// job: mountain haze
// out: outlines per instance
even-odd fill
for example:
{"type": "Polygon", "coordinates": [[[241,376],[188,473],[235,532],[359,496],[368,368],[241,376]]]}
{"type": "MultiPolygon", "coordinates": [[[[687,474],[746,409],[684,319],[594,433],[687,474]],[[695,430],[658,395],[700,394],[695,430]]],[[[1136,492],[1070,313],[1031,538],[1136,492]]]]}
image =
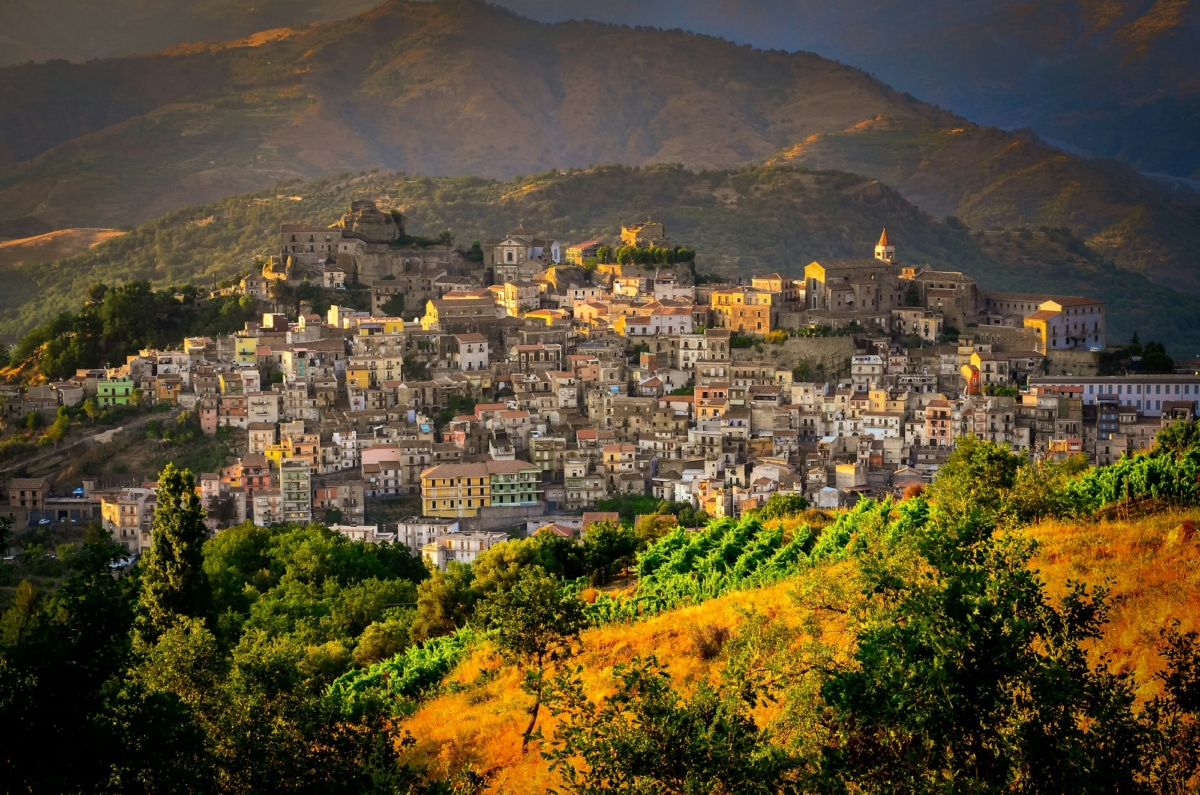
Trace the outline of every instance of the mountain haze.
{"type": "Polygon", "coordinates": [[[1200,179],[1200,22],[1200,3],[1183,0],[1041,0],[773,0],[504,0],[504,5],[547,22],[574,18],[688,29],[762,47],[809,50],[861,68],[904,90],[976,121],[1009,129],[1031,127],[1040,135],[1095,156],[1117,158],[1142,170],[1200,179]]]}
{"type": "Polygon", "coordinates": [[[33,216],[57,228],[130,226],[186,206],[286,181],[377,167],[434,175],[476,175],[505,179],[523,173],[600,163],[680,163],[695,170],[739,166],[778,157],[882,178],[935,216],[954,215],[975,226],[1067,225],[1122,266],[1174,287],[1199,293],[1200,203],[1169,197],[1130,169],[1080,160],[1035,139],[984,128],[899,92],[864,73],[808,53],[763,52],[706,36],[581,22],[541,24],[475,0],[445,0],[429,3],[394,0],[351,19],[299,29],[274,30],[234,42],[181,45],[151,56],[72,64],[23,65],[0,70],[0,105],[14,110],[0,117],[0,222],[33,216]]]}

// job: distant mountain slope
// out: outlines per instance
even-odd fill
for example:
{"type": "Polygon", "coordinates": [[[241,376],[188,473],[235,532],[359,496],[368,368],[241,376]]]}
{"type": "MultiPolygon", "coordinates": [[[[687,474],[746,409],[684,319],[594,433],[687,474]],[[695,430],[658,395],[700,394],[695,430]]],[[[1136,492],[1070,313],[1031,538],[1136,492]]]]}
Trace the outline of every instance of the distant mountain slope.
{"type": "Polygon", "coordinates": [[[379,166],[416,173],[496,177],[605,162],[636,164],[678,162],[693,168],[722,168],[755,162],[800,145],[800,159],[882,178],[935,215],[955,214],[983,224],[1065,224],[1105,248],[1117,264],[1174,287],[1200,293],[1200,204],[1170,199],[1133,172],[1081,161],[1038,143],[980,127],[896,91],[859,71],[804,53],[763,52],[692,34],[581,23],[539,24],[477,0],[393,1],[352,19],[223,44],[181,47],[153,56],[72,65],[61,63],[0,69],[0,131],[0,221],[34,216],[57,226],[117,226],[139,223],[174,209],[281,182],[379,166]]]}
{"type": "MultiPolygon", "coordinates": [[[[809,50],[877,74],[894,86],[981,123],[1009,128],[1030,127],[1043,136],[1097,156],[1118,158],[1141,170],[1200,178],[1200,6],[1190,0],[1042,0],[758,0],[501,0],[499,4],[543,21],[575,19],[685,29],[769,48],[809,50]]],[[[370,0],[259,0],[252,5],[216,0],[113,0],[101,4],[80,0],[9,0],[0,6],[0,66],[50,58],[81,60],[146,53],[185,41],[232,39],[274,27],[298,26],[354,15],[376,4],[370,0]]]]}
{"type": "Polygon", "coordinates": [[[352,15],[377,4],[377,0],[255,0],[252,4],[225,0],[9,0],[0,4],[0,66],[52,59],[79,61],[152,52],[184,41],[234,39],[265,29],[328,21],[352,15]]]}
{"type": "Polygon", "coordinates": [[[1178,293],[1108,264],[1069,237],[1034,234],[987,236],[930,218],[893,191],[865,177],[835,172],[815,173],[789,166],[695,173],[672,165],[635,169],[617,166],[536,175],[504,182],[470,178],[432,178],[374,174],[346,175],[230,198],[214,204],[176,211],[75,257],[44,267],[0,270],[6,289],[0,296],[0,332],[9,340],[58,312],[78,306],[91,283],[146,278],[161,284],[206,284],[254,268],[253,259],[272,253],[280,222],[331,223],[354,198],[373,198],[386,208],[399,207],[410,217],[413,233],[433,236],[449,228],[462,247],[521,225],[551,233],[566,243],[618,234],[620,223],[651,216],[665,222],[672,239],[697,249],[699,270],[738,277],[774,270],[798,276],[812,259],[870,255],[881,226],[887,226],[904,262],[966,271],[990,288],[1098,295],[1109,301],[1108,328],[1110,340],[1123,341],[1135,330],[1146,339],[1163,340],[1177,358],[1200,354],[1200,298],[1178,293]]]}
{"type": "Polygon", "coordinates": [[[1119,158],[1140,170],[1200,178],[1200,2],[1189,0],[963,0],[640,0],[502,0],[502,4],[541,20],[583,19],[687,29],[766,47],[810,50],[869,71],[895,86],[976,121],[1009,129],[1031,127],[1042,136],[1101,157],[1119,158]]]}

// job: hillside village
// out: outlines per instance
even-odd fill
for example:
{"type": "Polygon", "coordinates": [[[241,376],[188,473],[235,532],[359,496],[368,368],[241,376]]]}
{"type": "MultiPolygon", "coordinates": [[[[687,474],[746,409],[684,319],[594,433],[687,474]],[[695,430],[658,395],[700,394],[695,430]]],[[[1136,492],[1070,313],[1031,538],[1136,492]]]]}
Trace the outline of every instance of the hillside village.
{"type": "MultiPolygon", "coordinates": [[[[231,289],[263,304],[262,319],[227,337],[186,339],[179,350],[143,350],[119,367],[81,371],[65,382],[7,391],[6,416],[17,419],[94,399],[102,408],[141,401],[196,413],[203,434],[233,434],[237,461],[196,476],[212,530],[249,520],[261,525],[322,521],[355,540],[400,542],[442,569],[449,560],[469,561],[516,529],[577,536],[612,503],[650,497],[720,518],[761,507],[773,494],[800,495],[819,508],[848,507],[863,498],[903,493],[930,482],[960,436],[974,435],[1041,458],[1083,455],[1100,466],[1150,446],[1162,426],[1197,414],[1200,374],[1099,374],[1105,343],[1105,304],[1087,297],[989,292],[966,275],[905,262],[902,243],[886,232],[858,258],[810,262],[801,279],[776,273],[723,282],[696,272],[695,254],[653,219],[623,227],[610,240],[564,241],[521,227],[464,252],[445,241],[410,237],[402,214],[356,200],[336,225],[284,224],[273,257],[231,289]],[[325,315],[284,313],[281,286],[369,290],[371,312],[334,304],[325,315]],[[374,505],[410,497],[414,516],[382,522],[374,505]]],[[[150,547],[155,484],[53,483],[46,478],[12,477],[7,512],[18,526],[98,519],[132,555],[150,547]]]]}

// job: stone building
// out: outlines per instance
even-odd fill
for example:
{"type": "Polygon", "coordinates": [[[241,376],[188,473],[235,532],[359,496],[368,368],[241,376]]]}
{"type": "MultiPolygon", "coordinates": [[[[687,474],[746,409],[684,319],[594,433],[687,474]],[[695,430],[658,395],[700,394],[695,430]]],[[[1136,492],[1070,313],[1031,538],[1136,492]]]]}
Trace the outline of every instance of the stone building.
{"type": "Polygon", "coordinates": [[[623,226],[621,230],[621,239],[622,245],[641,248],[650,247],[669,247],[670,241],[666,234],[662,223],[652,221],[648,219],[645,223],[632,225],[627,227],[623,226]]]}

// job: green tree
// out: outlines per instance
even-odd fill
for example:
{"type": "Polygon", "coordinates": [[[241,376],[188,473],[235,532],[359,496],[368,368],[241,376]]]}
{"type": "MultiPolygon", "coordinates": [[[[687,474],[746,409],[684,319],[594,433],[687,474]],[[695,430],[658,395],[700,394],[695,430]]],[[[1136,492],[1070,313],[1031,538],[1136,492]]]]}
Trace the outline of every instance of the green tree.
{"type": "Polygon", "coordinates": [[[1033,546],[1015,535],[994,533],[994,525],[972,517],[914,522],[921,506],[905,504],[906,527],[885,530],[859,539],[854,556],[859,563],[858,580],[846,593],[863,595],[861,601],[851,598],[844,621],[856,630],[852,664],[839,667],[819,688],[835,729],[821,771],[829,786],[840,788],[853,781],[857,792],[943,792],[944,782],[955,782],[952,791],[1001,793],[1018,789],[1040,792],[1133,792],[1142,752],[1143,732],[1133,712],[1134,695],[1129,678],[1089,664],[1088,649],[1100,636],[1108,608],[1104,591],[1073,583],[1060,603],[1051,603],[1029,564],[1033,546]]]}
{"type": "Polygon", "coordinates": [[[1153,452],[1158,455],[1168,455],[1172,457],[1178,457],[1190,450],[1200,450],[1200,421],[1191,420],[1186,422],[1181,420],[1172,423],[1163,428],[1155,435],[1153,452]]]}
{"type": "Polygon", "coordinates": [[[1162,670],[1155,675],[1162,690],[1147,704],[1145,721],[1151,729],[1149,761],[1143,772],[1145,781],[1155,793],[1193,793],[1200,782],[1200,635],[1195,632],[1181,632],[1177,620],[1160,631],[1159,650],[1165,664],[1162,670]]]}
{"type": "Polygon", "coordinates": [[[72,561],[75,572],[56,593],[41,594],[24,584],[17,589],[16,600],[0,622],[0,725],[5,726],[4,754],[0,754],[0,779],[6,792],[88,792],[123,791],[112,782],[119,769],[139,769],[141,785],[157,792],[185,792],[178,784],[189,772],[172,739],[181,736],[179,717],[169,704],[147,702],[127,690],[131,632],[137,601],[137,577],[113,578],[108,565],[124,553],[103,534],[92,535],[72,561]],[[64,755],[57,744],[47,745],[47,737],[74,750],[64,755]]]}
{"type": "Polygon", "coordinates": [[[412,353],[403,357],[403,373],[406,379],[417,380],[427,380],[430,378],[427,364],[412,353]]]}
{"type": "Polygon", "coordinates": [[[921,299],[920,290],[914,279],[909,284],[906,290],[904,301],[906,307],[917,307],[921,306],[921,299]]]}
{"type": "Polygon", "coordinates": [[[1174,372],[1174,361],[1166,352],[1165,347],[1160,343],[1151,341],[1145,344],[1142,350],[1142,372],[1157,374],[1174,372]]]}
{"type": "Polygon", "coordinates": [[[213,607],[211,585],[203,569],[203,546],[208,533],[204,523],[204,514],[191,472],[187,470],[180,471],[169,462],[159,476],[156,508],[153,521],[151,547],[141,562],[142,582],[139,629],[143,639],[152,641],[183,617],[211,619],[213,607]]]}
{"type": "Polygon", "coordinates": [[[381,305],[380,309],[385,316],[394,317],[402,317],[405,305],[405,297],[403,293],[396,293],[389,298],[388,301],[381,305]]]}
{"type": "Polygon", "coordinates": [[[633,533],[637,540],[639,549],[643,549],[663,537],[679,525],[677,517],[669,514],[665,515],[656,511],[655,513],[644,516],[633,525],[633,533]]]}
{"type": "Polygon", "coordinates": [[[577,595],[563,588],[561,582],[537,567],[523,569],[517,582],[509,589],[495,592],[480,604],[478,614],[483,623],[494,630],[497,649],[506,662],[524,669],[522,688],[535,699],[529,711],[530,719],[523,733],[523,750],[533,735],[540,709],[549,666],[573,654],[572,647],[586,623],[584,604],[577,595]]]}
{"type": "Polygon", "coordinates": [[[669,674],[652,657],[619,664],[612,669],[617,691],[594,704],[588,699],[578,675],[559,674],[548,688],[546,703],[552,713],[562,717],[546,755],[571,792],[598,795],[602,793],[662,793],[666,795],[693,795],[699,793],[736,793],[750,795],[783,795],[802,791],[798,785],[801,762],[773,741],[767,730],[758,729],[752,711],[756,704],[751,689],[740,683],[718,689],[702,681],[690,696],[682,696],[672,687],[669,674]]]}
{"type": "Polygon", "coordinates": [[[758,510],[757,517],[765,521],[785,518],[801,514],[808,508],[808,501],[801,495],[786,495],[778,492],[771,495],[762,508],[758,510]]]}
{"type": "Polygon", "coordinates": [[[1023,458],[1009,451],[1006,447],[971,436],[958,438],[955,448],[926,492],[927,498],[941,510],[955,516],[963,516],[972,511],[981,511],[985,516],[993,518],[1002,511],[1009,491],[1014,486],[1019,468],[1026,462],[1023,458]]]}
{"type": "Polygon", "coordinates": [[[618,573],[632,562],[639,545],[638,539],[633,530],[610,521],[595,523],[589,527],[584,537],[584,548],[589,572],[593,582],[598,585],[608,584],[618,573]]]}
{"type": "Polygon", "coordinates": [[[535,534],[528,542],[536,551],[538,564],[549,573],[567,580],[573,580],[587,575],[587,565],[586,552],[582,544],[574,538],[568,538],[546,531],[535,534]]]}
{"type": "Polygon", "coordinates": [[[480,593],[474,587],[474,573],[471,566],[455,561],[450,561],[445,572],[434,570],[430,578],[419,585],[417,591],[417,612],[412,624],[411,639],[417,642],[452,633],[467,622],[473,614],[480,593]]]}
{"type": "Polygon", "coordinates": [[[524,569],[540,563],[540,555],[537,547],[528,540],[520,539],[497,544],[479,555],[472,564],[473,578],[473,588],[484,598],[496,591],[508,589],[518,581],[524,569]]]}
{"type": "Polygon", "coordinates": [[[83,411],[88,418],[94,423],[101,413],[101,410],[98,404],[94,398],[89,397],[83,402],[82,407],[83,411]]]}
{"type": "Polygon", "coordinates": [[[353,653],[353,661],[362,668],[393,657],[408,648],[411,622],[394,619],[372,623],[363,632],[353,653]]]}

